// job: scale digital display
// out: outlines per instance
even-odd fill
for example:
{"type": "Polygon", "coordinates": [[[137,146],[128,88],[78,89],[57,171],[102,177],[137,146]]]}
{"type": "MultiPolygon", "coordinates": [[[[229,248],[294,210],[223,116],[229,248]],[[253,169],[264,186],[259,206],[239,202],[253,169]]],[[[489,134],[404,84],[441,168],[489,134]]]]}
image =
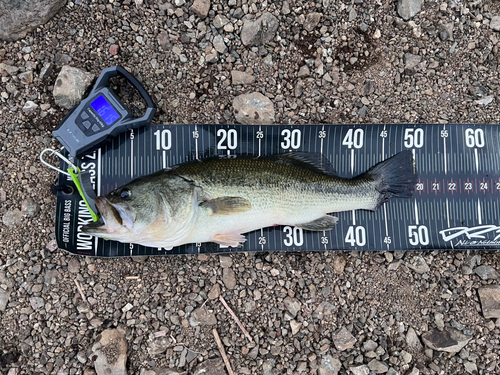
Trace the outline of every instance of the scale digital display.
{"type": "Polygon", "coordinates": [[[99,95],[95,100],[90,103],[92,107],[105,123],[109,126],[118,119],[120,118],[120,116],[111,105],[104,97],[103,95],[99,95]]]}

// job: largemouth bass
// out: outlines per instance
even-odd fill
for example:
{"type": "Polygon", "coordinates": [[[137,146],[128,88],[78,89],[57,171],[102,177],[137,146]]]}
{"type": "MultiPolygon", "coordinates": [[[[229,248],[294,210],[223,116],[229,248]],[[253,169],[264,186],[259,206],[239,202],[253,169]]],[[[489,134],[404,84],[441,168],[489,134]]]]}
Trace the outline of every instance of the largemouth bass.
{"type": "Polygon", "coordinates": [[[326,158],[321,155],[304,153],[289,153],[266,157],[213,158],[181,164],[135,180],[95,200],[102,219],[83,228],[84,232],[106,239],[168,249],[181,244],[211,242],[236,247],[245,241],[243,234],[260,228],[279,225],[297,226],[306,230],[317,231],[332,230],[339,218],[326,214],[349,210],[376,210],[390,198],[408,198],[412,196],[417,178],[412,152],[403,151],[373,167],[363,174],[350,179],[337,176],[326,158]]]}

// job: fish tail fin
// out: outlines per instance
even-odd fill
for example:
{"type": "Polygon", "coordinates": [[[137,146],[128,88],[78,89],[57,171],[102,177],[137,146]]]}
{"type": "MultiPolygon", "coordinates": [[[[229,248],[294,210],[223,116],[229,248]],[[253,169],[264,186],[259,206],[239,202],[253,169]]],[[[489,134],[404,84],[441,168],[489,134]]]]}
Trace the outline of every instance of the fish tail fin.
{"type": "Polygon", "coordinates": [[[375,189],[380,193],[376,204],[373,210],[377,210],[382,204],[392,198],[412,198],[418,177],[412,152],[409,150],[405,150],[386,160],[376,165],[366,172],[367,177],[373,181],[375,189]]]}

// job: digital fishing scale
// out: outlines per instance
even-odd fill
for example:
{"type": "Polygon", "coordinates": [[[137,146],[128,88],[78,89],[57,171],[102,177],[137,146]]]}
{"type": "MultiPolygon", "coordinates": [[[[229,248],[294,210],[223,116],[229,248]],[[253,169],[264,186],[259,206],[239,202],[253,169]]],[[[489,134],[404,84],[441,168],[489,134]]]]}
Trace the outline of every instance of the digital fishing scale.
{"type": "MultiPolygon", "coordinates": [[[[321,153],[329,160],[340,177],[351,178],[365,172],[373,166],[404,150],[411,150],[414,156],[418,179],[413,197],[408,199],[390,199],[375,212],[362,210],[334,213],[339,219],[338,223],[331,231],[313,232],[290,226],[270,227],[244,234],[247,240],[240,248],[223,247],[213,243],[186,244],[170,250],[154,248],[97,239],[81,231],[82,226],[92,222],[92,218],[78,191],[63,187],[73,187],[73,182],[61,175],[60,182],[63,186],[57,194],[56,237],[60,248],[76,254],[102,257],[268,251],[311,251],[350,250],[365,251],[431,249],[472,249],[491,250],[500,248],[500,126],[480,124],[375,124],[353,125],[183,125],[155,125],[133,130],[120,134],[104,147],[74,161],[81,170],[91,175],[97,195],[103,195],[134,179],[183,162],[212,157],[237,157],[241,155],[265,156],[296,151],[321,153]]],[[[61,166],[64,171],[68,167],[64,161],[61,166]]]]}
{"type": "Polygon", "coordinates": [[[102,145],[119,134],[132,129],[136,129],[150,123],[156,111],[156,107],[152,99],[137,79],[121,66],[115,66],[103,70],[96,81],[94,86],[87,97],[83,100],[66,115],[57,129],[52,133],[72,157],[80,157],[102,145]],[[143,116],[139,118],[134,118],[133,114],[120,99],[111,88],[107,87],[110,79],[119,75],[122,76],[136,89],[147,104],[147,108],[143,116]]]}

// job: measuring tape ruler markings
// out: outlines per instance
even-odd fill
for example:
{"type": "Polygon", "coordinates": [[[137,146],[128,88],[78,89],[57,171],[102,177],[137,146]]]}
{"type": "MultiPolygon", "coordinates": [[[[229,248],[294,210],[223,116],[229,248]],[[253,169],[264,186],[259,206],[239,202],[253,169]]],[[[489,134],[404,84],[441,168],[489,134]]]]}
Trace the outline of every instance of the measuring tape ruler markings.
{"type": "MultiPolygon", "coordinates": [[[[498,147],[499,143],[498,126],[492,125],[306,125],[296,126],[276,125],[272,126],[218,125],[164,125],[138,129],[118,137],[99,158],[103,163],[102,180],[115,182],[102,187],[104,194],[140,175],[147,175],[159,169],[194,159],[200,159],[215,155],[230,157],[237,154],[266,155],[290,151],[322,152],[330,160],[341,176],[348,177],[362,173],[375,164],[405,149],[413,150],[420,178],[413,200],[391,200],[375,213],[362,211],[339,213],[339,224],[331,232],[303,232],[300,228],[284,227],[279,230],[267,227],[248,235],[243,250],[276,250],[280,247],[285,250],[372,249],[425,248],[432,245],[441,248],[451,248],[476,227],[489,224],[490,234],[497,232],[490,227],[498,224],[498,201],[500,189],[498,147]],[[441,231],[456,227],[468,227],[464,234],[446,242],[441,231]],[[496,213],[491,211],[490,206],[496,208],[496,213]]],[[[173,252],[190,253],[203,252],[207,244],[188,245],[173,252]]],[[[128,254],[133,255],[146,250],[137,245],[130,245],[128,254]]],[[[106,251],[123,245],[107,241],[106,251]]],[[[171,252],[157,250],[157,254],[166,254],[171,252]]]]}
{"type": "MultiPolygon", "coordinates": [[[[219,132],[219,135],[223,136],[224,132],[219,132]]],[[[220,143],[219,142],[219,144],[220,144],[220,143]]],[[[424,237],[425,237],[425,236],[424,235],[424,237]]]]}

